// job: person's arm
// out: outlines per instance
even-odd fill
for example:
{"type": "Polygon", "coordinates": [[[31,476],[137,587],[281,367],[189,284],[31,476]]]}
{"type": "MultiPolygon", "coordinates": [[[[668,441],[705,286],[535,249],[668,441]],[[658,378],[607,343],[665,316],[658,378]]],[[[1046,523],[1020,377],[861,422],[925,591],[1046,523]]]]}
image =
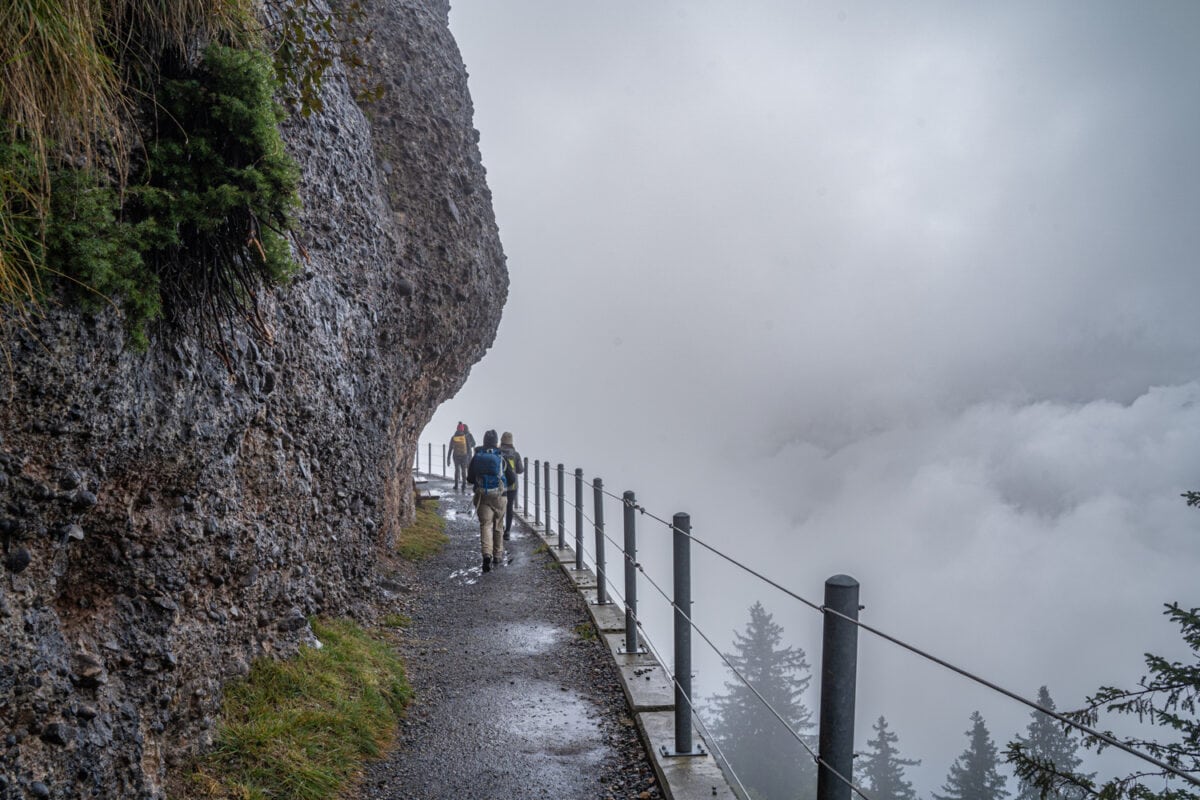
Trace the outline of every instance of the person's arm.
{"type": "Polygon", "coordinates": [[[524,472],[524,467],[522,458],[518,452],[514,450],[514,459],[515,469],[516,473],[520,474],[524,472]]]}
{"type": "Polygon", "coordinates": [[[475,485],[476,479],[476,460],[473,456],[468,466],[466,480],[470,485],[475,485]]]}

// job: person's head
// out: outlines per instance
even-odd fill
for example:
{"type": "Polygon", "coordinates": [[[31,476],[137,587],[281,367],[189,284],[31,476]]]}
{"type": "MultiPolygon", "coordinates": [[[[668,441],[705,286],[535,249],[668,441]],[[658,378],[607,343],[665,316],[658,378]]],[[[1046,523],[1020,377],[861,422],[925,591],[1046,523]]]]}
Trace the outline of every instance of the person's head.
{"type": "Polygon", "coordinates": [[[483,439],[483,448],[495,448],[498,443],[498,438],[495,430],[489,430],[485,432],[483,439]]]}
{"type": "Polygon", "coordinates": [[[463,422],[459,421],[457,425],[457,429],[456,429],[458,433],[462,433],[467,429],[463,422]]]}
{"type": "Polygon", "coordinates": [[[511,432],[504,432],[501,436],[500,440],[500,444],[503,446],[513,447],[513,436],[511,432]]]}

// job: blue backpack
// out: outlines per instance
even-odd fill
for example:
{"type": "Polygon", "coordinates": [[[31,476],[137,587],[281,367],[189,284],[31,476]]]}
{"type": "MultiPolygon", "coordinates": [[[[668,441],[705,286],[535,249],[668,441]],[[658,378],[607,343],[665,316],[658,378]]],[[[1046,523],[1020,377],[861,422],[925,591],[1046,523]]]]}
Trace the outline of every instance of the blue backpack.
{"type": "Polygon", "coordinates": [[[498,450],[487,450],[476,453],[475,469],[476,487],[482,490],[487,491],[505,488],[503,459],[498,450]]]}

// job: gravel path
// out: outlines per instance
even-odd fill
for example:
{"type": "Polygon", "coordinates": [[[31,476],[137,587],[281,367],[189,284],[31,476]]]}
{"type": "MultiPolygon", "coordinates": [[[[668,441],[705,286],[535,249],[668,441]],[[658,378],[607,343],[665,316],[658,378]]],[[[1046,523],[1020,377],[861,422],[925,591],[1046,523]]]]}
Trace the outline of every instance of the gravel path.
{"type": "Polygon", "coordinates": [[[483,575],[480,566],[478,523],[471,515],[470,495],[453,493],[450,482],[435,478],[425,485],[446,492],[440,503],[451,541],[440,554],[418,565],[410,579],[415,585],[406,605],[412,620],[401,646],[415,695],[390,756],[367,767],[358,796],[366,800],[432,800],[436,798],[658,798],[662,796],[628,710],[612,660],[591,626],[583,600],[535,536],[515,520],[509,547],[510,563],[483,575]]]}

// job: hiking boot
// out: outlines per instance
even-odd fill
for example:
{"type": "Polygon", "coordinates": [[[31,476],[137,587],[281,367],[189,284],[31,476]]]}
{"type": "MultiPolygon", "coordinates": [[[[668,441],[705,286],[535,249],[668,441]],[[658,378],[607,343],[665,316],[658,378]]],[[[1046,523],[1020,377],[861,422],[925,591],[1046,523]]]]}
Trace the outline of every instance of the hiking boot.
{"type": "Polygon", "coordinates": [[[485,554],[482,558],[482,570],[485,574],[491,570],[492,562],[492,557],[485,554]]]}
{"type": "Polygon", "coordinates": [[[505,541],[509,541],[510,539],[510,534],[507,530],[503,535],[503,540],[505,541]]]}

